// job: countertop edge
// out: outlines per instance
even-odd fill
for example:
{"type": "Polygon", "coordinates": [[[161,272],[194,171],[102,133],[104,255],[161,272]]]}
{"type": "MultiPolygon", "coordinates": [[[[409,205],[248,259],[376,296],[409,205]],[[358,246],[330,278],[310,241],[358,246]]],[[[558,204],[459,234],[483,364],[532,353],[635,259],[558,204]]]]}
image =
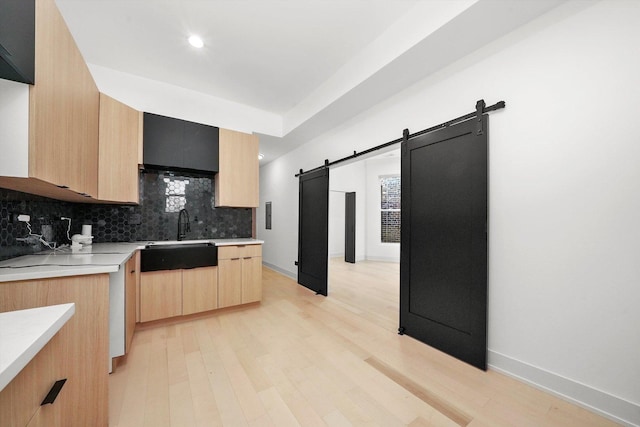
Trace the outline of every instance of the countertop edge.
{"type": "MultiPolygon", "coordinates": [[[[75,313],[75,303],[64,304],[0,313],[0,329],[21,330],[23,348],[19,348],[16,354],[10,355],[9,360],[2,360],[0,367],[0,392],[5,388],[55,335],[75,313]],[[17,327],[30,322],[37,322],[36,326],[30,324],[31,330],[25,332],[24,328],[17,327]]],[[[4,339],[9,338],[7,333],[3,330],[0,334],[0,342],[4,351],[14,343],[3,343],[4,339]]]]}
{"type": "Polygon", "coordinates": [[[0,274],[0,283],[28,280],[33,280],[53,278],[75,276],[99,274],[117,272],[119,267],[117,264],[109,265],[85,266],[57,266],[45,265],[20,268],[16,268],[12,270],[7,269],[7,271],[0,274]]]}

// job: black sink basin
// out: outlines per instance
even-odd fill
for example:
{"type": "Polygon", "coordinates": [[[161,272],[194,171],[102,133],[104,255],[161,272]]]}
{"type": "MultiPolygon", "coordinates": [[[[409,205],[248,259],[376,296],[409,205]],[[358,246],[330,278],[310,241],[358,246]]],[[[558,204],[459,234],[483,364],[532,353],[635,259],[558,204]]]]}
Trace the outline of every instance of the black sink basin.
{"type": "Polygon", "coordinates": [[[201,244],[192,244],[184,245],[180,244],[170,245],[148,245],[141,252],[141,272],[165,270],[188,269],[217,265],[217,247],[210,243],[203,243],[201,244]]]}

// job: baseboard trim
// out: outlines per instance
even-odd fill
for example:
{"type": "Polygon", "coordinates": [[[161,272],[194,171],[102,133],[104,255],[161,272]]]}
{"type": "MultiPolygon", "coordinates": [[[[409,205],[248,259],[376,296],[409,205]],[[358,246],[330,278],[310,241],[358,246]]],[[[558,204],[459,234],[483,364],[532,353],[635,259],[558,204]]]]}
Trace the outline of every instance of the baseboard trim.
{"type": "Polygon", "coordinates": [[[387,262],[399,263],[401,259],[394,257],[377,257],[367,256],[366,259],[368,261],[387,262]]]}
{"type": "Polygon", "coordinates": [[[263,261],[263,265],[268,268],[284,275],[297,281],[297,273],[292,272],[281,268],[269,263],[263,261]]]}
{"type": "Polygon", "coordinates": [[[489,349],[488,354],[488,365],[492,369],[519,380],[544,391],[562,398],[628,427],[640,427],[640,405],[625,400],[602,391],[526,363],[489,349]]]}

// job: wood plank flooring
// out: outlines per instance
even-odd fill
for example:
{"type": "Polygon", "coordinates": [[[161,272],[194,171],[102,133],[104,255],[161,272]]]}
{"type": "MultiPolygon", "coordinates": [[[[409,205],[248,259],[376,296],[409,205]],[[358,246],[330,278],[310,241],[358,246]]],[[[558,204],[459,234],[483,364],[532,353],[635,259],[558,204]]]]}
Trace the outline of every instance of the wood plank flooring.
{"type": "Polygon", "coordinates": [[[131,352],[110,378],[110,427],[243,426],[468,426],[609,426],[615,423],[496,372],[482,372],[406,336],[397,336],[398,264],[361,262],[354,265],[331,262],[330,297],[319,296],[272,270],[263,268],[264,293],[263,302],[194,317],[185,321],[142,326],[136,330],[131,352]]]}

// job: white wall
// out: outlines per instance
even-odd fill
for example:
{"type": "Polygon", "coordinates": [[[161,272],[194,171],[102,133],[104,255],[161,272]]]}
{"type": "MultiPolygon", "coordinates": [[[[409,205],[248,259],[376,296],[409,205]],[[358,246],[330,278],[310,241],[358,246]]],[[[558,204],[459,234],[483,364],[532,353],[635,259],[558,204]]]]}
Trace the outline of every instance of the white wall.
{"type": "Polygon", "coordinates": [[[640,2],[611,0],[596,3],[568,2],[503,39],[497,41],[313,141],[261,168],[261,201],[274,200],[274,231],[257,230],[259,237],[265,239],[264,262],[293,273],[297,249],[297,181],[293,174],[300,168],[311,169],[326,159],[335,159],[399,137],[404,127],[416,131],[470,111],[480,97],[491,103],[505,99],[507,108],[491,114],[489,151],[490,167],[489,202],[489,359],[492,369],[501,369],[630,422],[640,425],[640,309],[640,219],[640,121],[637,117],[640,94],[640,57],[637,53],[640,36],[640,2]]]}
{"type": "Polygon", "coordinates": [[[0,79],[0,176],[21,177],[28,177],[29,123],[29,85],[8,80],[0,79]]]}
{"type": "Polygon", "coordinates": [[[329,258],[344,257],[345,253],[345,192],[332,190],[329,194],[329,234],[328,238],[329,246],[329,258]]]}
{"type": "Polygon", "coordinates": [[[400,157],[385,157],[374,159],[366,160],[367,208],[367,225],[366,232],[367,236],[366,257],[369,260],[395,262],[400,262],[400,243],[381,243],[381,210],[380,177],[387,175],[400,175],[400,157]]]}
{"type": "Polygon", "coordinates": [[[282,117],[276,114],[173,85],[162,82],[141,77],[93,64],[87,64],[100,92],[104,93],[138,110],[248,133],[257,132],[277,136],[282,136],[282,117]]]}
{"type": "Polygon", "coordinates": [[[356,192],[356,227],[355,256],[357,261],[365,260],[366,248],[366,175],[365,163],[360,161],[333,168],[330,171],[329,185],[330,189],[329,248],[329,254],[339,252],[339,256],[344,254],[345,201],[345,192],[356,192]]]}

